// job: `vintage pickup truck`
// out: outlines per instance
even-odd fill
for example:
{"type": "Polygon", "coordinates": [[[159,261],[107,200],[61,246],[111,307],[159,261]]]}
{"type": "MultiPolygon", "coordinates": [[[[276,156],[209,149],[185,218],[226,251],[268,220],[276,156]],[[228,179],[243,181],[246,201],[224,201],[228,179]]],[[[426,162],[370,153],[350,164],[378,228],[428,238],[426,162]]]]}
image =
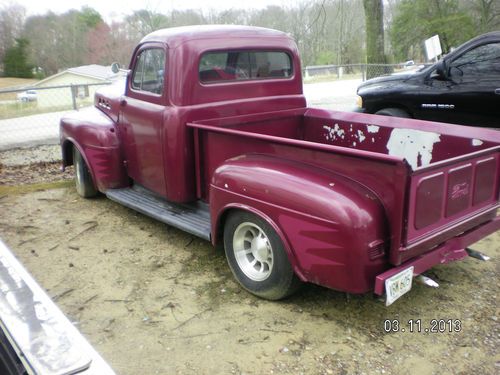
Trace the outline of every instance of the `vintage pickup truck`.
{"type": "Polygon", "coordinates": [[[95,107],[61,119],[60,134],[64,166],[75,164],[77,192],[85,198],[101,192],[114,201],[219,245],[223,243],[229,265],[235,277],[246,290],[262,298],[279,299],[288,296],[304,281],[351,293],[373,292],[386,296],[387,305],[411,289],[413,278],[434,266],[467,257],[487,258],[467,247],[499,229],[500,132],[406,119],[307,108],[302,88],[301,68],[296,44],[286,33],[262,28],[235,26],[198,26],[160,30],[145,37],[134,50],[125,84],[106,87],[95,95],[95,107]]]}

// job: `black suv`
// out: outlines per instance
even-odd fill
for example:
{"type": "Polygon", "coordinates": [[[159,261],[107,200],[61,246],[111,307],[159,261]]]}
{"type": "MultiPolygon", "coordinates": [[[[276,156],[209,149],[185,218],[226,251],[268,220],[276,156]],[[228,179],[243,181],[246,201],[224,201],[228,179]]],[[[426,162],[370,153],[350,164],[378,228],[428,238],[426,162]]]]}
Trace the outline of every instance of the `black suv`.
{"type": "Polygon", "coordinates": [[[401,117],[410,117],[428,120],[486,127],[500,128],[500,32],[496,31],[472,39],[451,52],[436,63],[413,73],[399,74],[371,79],[360,85],[357,90],[359,111],[369,113],[401,117]]]}

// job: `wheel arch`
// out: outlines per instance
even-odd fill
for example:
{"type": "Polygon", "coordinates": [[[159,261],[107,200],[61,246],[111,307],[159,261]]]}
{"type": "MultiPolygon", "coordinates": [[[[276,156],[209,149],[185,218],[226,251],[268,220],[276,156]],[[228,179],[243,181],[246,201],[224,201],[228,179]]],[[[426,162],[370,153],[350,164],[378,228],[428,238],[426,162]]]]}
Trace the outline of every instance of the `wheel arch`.
{"type": "Polygon", "coordinates": [[[399,109],[404,111],[407,112],[410,117],[410,118],[414,118],[414,111],[408,106],[399,102],[395,102],[387,101],[388,102],[377,103],[376,105],[372,105],[370,108],[369,113],[375,114],[377,112],[384,109],[393,108],[399,109]]]}
{"type": "Polygon", "coordinates": [[[271,226],[280,239],[286,252],[291,265],[295,273],[302,282],[306,280],[299,266],[298,260],[292,250],[292,247],[281,228],[271,217],[261,210],[251,206],[237,203],[230,203],[220,209],[216,218],[213,223],[212,232],[213,233],[212,240],[213,245],[219,247],[223,244],[224,228],[227,219],[233,212],[244,211],[251,213],[261,218],[271,226]]]}
{"type": "Polygon", "coordinates": [[[60,122],[60,138],[63,164],[63,169],[67,166],[74,164],[72,151],[75,147],[80,153],[87,166],[95,186],[99,191],[104,192],[108,189],[125,187],[129,185],[129,181],[127,176],[118,128],[114,122],[99,110],[95,108],[90,109],[63,117],[60,122]]]}
{"type": "MultiPolygon", "coordinates": [[[[63,169],[68,166],[72,166],[74,162],[73,157],[74,141],[69,139],[65,139],[62,144],[61,146],[62,156],[63,169]]],[[[81,149],[79,149],[80,151],[81,153],[81,149]]]]}
{"type": "Polygon", "coordinates": [[[83,147],[77,143],[74,139],[68,138],[64,140],[61,146],[62,152],[63,164],[63,168],[69,166],[74,165],[74,156],[73,158],[74,149],[78,150],[83,159],[92,178],[92,182],[95,188],[99,190],[94,169],[93,166],[85,152],[83,147]]]}

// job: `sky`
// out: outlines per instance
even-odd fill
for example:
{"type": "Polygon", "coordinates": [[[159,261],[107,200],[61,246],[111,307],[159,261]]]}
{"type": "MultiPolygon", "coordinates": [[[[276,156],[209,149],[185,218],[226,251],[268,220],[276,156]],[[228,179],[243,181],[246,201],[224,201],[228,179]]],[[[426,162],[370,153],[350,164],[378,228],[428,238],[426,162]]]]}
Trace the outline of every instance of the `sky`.
{"type": "Polygon", "coordinates": [[[28,0],[0,0],[0,6],[15,3],[22,5],[27,9],[27,15],[43,14],[50,10],[56,13],[63,13],[70,9],[79,9],[83,6],[88,6],[97,10],[103,17],[107,21],[118,20],[138,9],[146,9],[162,13],[167,13],[173,9],[185,10],[190,9],[201,10],[205,12],[212,10],[221,10],[234,8],[245,9],[257,9],[264,8],[269,5],[293,6],[302,0],[253,0],[249,1],[235,0],[147,0],[140,1],[134,0],[28,0]]]}

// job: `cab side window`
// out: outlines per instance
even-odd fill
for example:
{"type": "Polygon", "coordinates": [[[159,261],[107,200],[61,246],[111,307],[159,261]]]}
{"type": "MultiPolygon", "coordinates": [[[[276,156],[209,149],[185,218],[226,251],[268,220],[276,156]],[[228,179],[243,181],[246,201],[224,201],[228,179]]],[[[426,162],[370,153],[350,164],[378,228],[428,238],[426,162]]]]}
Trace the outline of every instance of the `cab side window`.
{"type": "Polygon", "coordinates": [[[138,55],[133,73],[131,85],[134,90],[149,92],[155,94],[162,95],[164,88],[165,66],[165,53],[164,49],[155,48],[144,50],[138,55]]]}
{"type": "Polygon", "coordinates": [[[453,61],[450,65],[450,74],[453,76],[457,75],[466,78],[496,77],[500,76],[500,43],[489,43],[491,44],[486,44],[473,49],[465,53],[453,61]]]}

